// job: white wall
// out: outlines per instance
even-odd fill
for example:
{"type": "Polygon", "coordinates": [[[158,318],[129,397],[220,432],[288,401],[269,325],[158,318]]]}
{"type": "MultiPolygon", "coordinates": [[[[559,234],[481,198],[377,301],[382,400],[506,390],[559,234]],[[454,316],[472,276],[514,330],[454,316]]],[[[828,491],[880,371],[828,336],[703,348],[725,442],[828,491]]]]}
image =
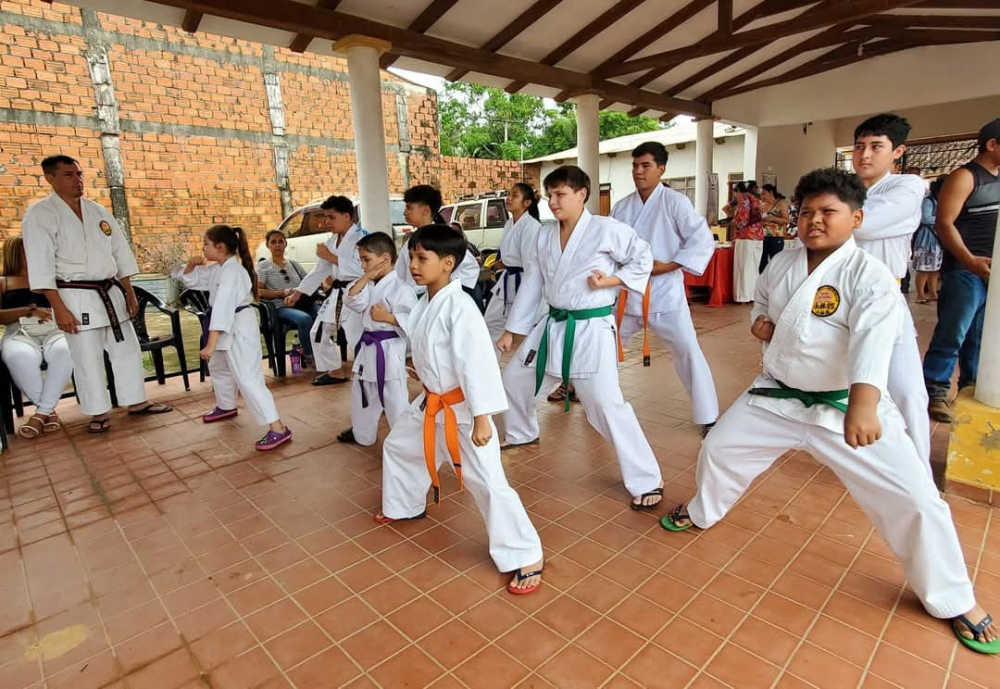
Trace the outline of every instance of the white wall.
{"type": "MultiPolygon", "coordinates": [[[[984,124],[1000,116],[1000,95],[983,98],[944,103],[916,108],[897,108],[890,111],[907,118],[912,126],[910,138],[915,139],[972,133],[977,132],[984,124]]],[[[853,131],[858,124],[869,116],[878,113],[870,112],[863,115],[836,120],[836,147],[846,147],[853,145],[853,131]]]]}
{"type": "MultiPolygon", "coordinates": [[[[600,183],[605,184],[611,183],[611,206],[635,190],[631,175],[632,158],[629,151],[622,151],[610,156],[606,154],[600,156],[600,183]]],[[[715,144],[713,154],[713,171],[719,174],[720,185],[720,197],[725,195],[727,181],[729,173],[743,173],[743,136],[731,136],[723,139],[723,144],[715,144]]],[[[664,178],[692,177],[695,173],[695,142],[685,143],[683,150],[673,145],[667,146],[668,160],[664,178]]],[[[540,179],[544,179],[547,174],[563,164],[576,164],[575,159],[566,159],[559,162],[548,161],[542,164],[540,179]]],[[[725,198],[720,198],[719,208],[729,200],[725,198]]]]}
{"type": "Polygon", "coordinates": [[[777,174],[777,184],[779,191],[789,197],[800,177],[810,171],[822,167],[830,167],[835,163],[836,149],[836,121],[828,120],[814,123],[803,131],[803,125],[761,127],[758,132],[757,181],[762,180],[763,172],[777,174]]]}

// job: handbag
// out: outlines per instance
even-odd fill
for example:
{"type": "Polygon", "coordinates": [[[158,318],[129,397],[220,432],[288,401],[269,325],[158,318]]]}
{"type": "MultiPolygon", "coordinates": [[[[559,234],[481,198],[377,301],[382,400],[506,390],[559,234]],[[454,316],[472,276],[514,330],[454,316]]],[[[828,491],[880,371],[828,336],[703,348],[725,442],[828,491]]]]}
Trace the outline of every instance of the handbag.
{"type": "Polygon", "coordinates": [[[51,335],[60,331],[53,318],[43,322],[39,317],[29,316],[19,317],[20,332],[34,340],[40,345],[51,335]]]}
{"type": "MultiPolygon", "coordinates": [[[[299,298],[291,308],[297,309],[306,313],[311,314],[315,307],[316,301],[316,294],[310,295],[302,293],[299,298]]],[[[301,271],[301,267],[296,262],[289,260],[288,262],[299,278],[300,284],[305,275],[301,271]]]]}

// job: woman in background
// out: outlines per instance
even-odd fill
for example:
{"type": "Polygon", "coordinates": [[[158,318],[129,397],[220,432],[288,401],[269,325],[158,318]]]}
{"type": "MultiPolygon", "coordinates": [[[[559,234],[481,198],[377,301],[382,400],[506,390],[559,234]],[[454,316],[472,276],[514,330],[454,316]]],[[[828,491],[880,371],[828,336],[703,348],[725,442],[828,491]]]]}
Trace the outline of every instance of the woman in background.
{"type": "Polygon", "coordinates": [[[923,304],[937,301],[938,297],[939,280],[943,257],[943,249],[934,231],[936,217],[938,196],[947,174],[937,178],[931,183],[929,194],[923,201],[921,224],[913,237],[913,266],[916,273],[916,303],[923,304]]]}

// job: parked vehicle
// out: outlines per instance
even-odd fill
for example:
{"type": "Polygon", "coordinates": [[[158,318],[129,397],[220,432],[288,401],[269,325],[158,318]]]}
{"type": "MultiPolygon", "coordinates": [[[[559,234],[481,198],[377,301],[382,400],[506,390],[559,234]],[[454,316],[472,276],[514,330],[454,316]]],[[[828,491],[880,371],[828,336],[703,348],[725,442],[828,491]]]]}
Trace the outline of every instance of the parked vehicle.
{"type": "MultiPolygon", "coordinates": [[[[327,241],[331,235],[326,226],[321,205],[325,198],[314,200],[296,209],[283,220],[277,228],[285,234],[288,244],[286,251],[286,257],[300,263],[306,271],[310,270],[316,265],[316,245],[327,241]]],[[[390,197],[390,218],[393,238],[398,247],[413,229],[405,221],[403,213],[405,205],[401,197],[390,197]]],[[[255,256],[257,261],[270,258],[270,253],[263,240],[256,249],[255,256]]],[[[361,209],[357,200],[352,199],[355,204],[355,221],[364,227],[363,217],[359,223],[361,209]]]]}
{"type": "MultiPolygon", "coordinates": [[[[441,214],[447,223],[456,222],[461,224],[468,240],[479,248],[484,256],[484,265],[489,255],[498,251],[505,224],[510,216],[506,206],[507,190],[501,190],[463,197],[456,202],[442,207],[441,214]]],[[[556,222],[546,202],[540,199],[539,208],[542,223],[556,222]]]]}

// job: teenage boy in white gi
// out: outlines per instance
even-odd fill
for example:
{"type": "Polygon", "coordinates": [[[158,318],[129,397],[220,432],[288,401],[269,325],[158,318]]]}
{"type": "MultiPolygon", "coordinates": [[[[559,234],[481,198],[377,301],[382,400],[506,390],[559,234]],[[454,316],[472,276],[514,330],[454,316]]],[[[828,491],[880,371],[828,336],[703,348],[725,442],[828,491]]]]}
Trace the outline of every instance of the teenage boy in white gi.
{"type": "Polygon", "coordinates": [[[1000,653],[1000,631],[976,601],[949,509],[923,465],[887,388],[892,348],[904,324],[898,284],[888,267],[858,247],[852,235],[862,224],[865,192],[861,179],[851,173],[830,169],[814,171],[801,179],[794,195],[800,201],[799,236],[806,248],[785,251],[775,256],[757,282],[751,332],[765,343],[762,375],[724,414],[702,445],[697,467],[697,492],[687,505],[680,505],[660,522],[669,531],[711,527],[726,515],[755,478],[789,449],[805,450],[836,474],[902,562],[909,583],[931,616],[954,620],[953,627],[962,643],[982,653],[1000,653]]]}
{"type": "Polygon", "coordinates": [[[584,207],[590,192],[590,178],[577,166],[561,166],[547,176],[544,183],[550,207],[560,225],[542,228],[537,238],[537,266],[527,273],[509,314],[505,331],[496,345],[503,352],[511,350],[514,334],[528,335],[504,371],[504,382],[510,408],[504,417],[507,446],[535,443],[539,436],[536,397],[559,380],[566,386],[572,381],[591,425],[615,448],[626,489],[633,497],[630,505],[637,510],[652,510],[662,498],[662,479],[658,463],[631,406],[623,398],[618,378],[617,343],[613,304],[622,286],[640,294],[644,293],[653,261],[651,248],[631,227],[611,218],[591,215],[584,207]],[[547,317],[537,321],[537,305],[543,300],[551,306],[547,317]]]}
{"type": "Polygon", "coordinates": [[[171,411],[171,406],[149,401],[145,392],[141,350],[130,319],[138,312],[138,304],[129,277],[139,272],[135,258],[121,229],[112,214],[99,204],[84,198],[84,176],[80,164],[70,156],[56,155],[43,159],[41,167],[53,193],[29,208],[22,222],[22,232],[29,272],[30,288],[46,296],[52,307],[55,323],[66,333],[74,367],[76,388],[82,412],[91,417],[88,432],[104,434],[110,427],[111,400],[104,373],[104,352],[109,355],[119,404],[128,405],[128,414],[159,414],[171,411]]]}
{"type": "Polygon", "coordinates": [[[668,157],[667,149],[659,142],[645,142],[632,151],[632,176],[637,190],[616,204],[610,215],[634,228],[639,236],[651,245],[654,260],[650,279],[644,295],[621,290],[618,307],[621,343],[626,343],[642,329],[644,340],[644,364],[649,365],[648,328],[652,329],[671,351],[676,372],[691,398],[693,420],[706,434],[718,417],[718,400],[710,367],[700,348],[687,301],[683,272],[701,275],[709,264],[715,249],[715,241],[704,217],[698,215],[688,197],[661,184],[668,157]]]}

